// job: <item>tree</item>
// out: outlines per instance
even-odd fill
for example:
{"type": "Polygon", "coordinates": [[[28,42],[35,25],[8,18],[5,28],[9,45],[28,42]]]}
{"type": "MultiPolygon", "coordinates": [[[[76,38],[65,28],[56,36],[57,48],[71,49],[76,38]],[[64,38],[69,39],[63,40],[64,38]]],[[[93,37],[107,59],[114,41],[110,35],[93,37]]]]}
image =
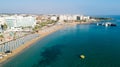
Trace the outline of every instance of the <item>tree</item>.
{"type": "Polygon", "coordinates": [[[4,36],[2,35],[0,35],[0,38],[4,38],[4,36]]]}
{"type": "Polygon", "coordinates": [[[39,30],[40,26],[38,25],[36,25],[33,29],[34,32],[37,32],[39,30]]]}
{"type": "Polygon", "coordinates": [[[3,35],[0,35],[0,40],[2,43],[4,36],[3,35]]]}
{"type": "Polygon", "coordinates": [[[3,24],[5,25],[1,25],[2,30],[6,30],[8,28],[7,24],[3,24]]]}

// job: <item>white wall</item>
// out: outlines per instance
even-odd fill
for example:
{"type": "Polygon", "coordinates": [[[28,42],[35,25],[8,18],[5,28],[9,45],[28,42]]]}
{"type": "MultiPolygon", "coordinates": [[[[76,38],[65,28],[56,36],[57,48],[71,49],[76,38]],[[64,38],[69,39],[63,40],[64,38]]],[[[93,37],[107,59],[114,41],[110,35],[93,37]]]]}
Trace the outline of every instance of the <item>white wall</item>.
{"type": "Polygon", "coordinates": [[[57,16],[53,16],[49,19],[56,21],[57,21],[57,16]]]}
{"type": "Polygon", "coordinates": [[[23,17],[25,16],[7,16],[9,17],[5,17],[6,25],[7,23],[8,27],[12,28],[10,27],[17,27],[24,26],[22,27],[30,26],[34,27],[36,23],[36,17],[28,16],[23,17]]]}

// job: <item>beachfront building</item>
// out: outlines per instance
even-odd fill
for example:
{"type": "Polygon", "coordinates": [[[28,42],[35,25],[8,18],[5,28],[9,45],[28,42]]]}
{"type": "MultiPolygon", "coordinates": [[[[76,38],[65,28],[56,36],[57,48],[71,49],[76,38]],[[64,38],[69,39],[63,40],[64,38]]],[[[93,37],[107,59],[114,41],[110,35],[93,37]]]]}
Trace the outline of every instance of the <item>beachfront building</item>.
{"type": "Polygon", "coordinates": [[[82,20],[80,18],[82,17],[79,15],[60,15],[59,18],[60,21],[71,21],[82,20]]]}
{"type": "Polygon", "coordinates": [[[16,30],[20,31],[18,30],[22,30],[19,28],[24,27],[34,27],[36,24],[36,17],[32,16],[26,16],[18,15],[20,16],[16,15],[12,15],[14,16],[10,16],[4,17],[6,23],[8,27],[8,29],[16,30]]]}
{"type": "Polygon", "coordinates": [[[81,15],[72,15],[73,20],[72,18],[73,21],[80,20],[81,20],[81,15]]]}
{"type": "Polygon", "coordinates": [[[74,20],[74,16],[70,15],[68,15],[67,18],[68,21],[73,21],[74,20]]]}
{"type": "Polygon", "coordinates": [[[16,23],[16,17],[14,16],[8,16],[4,17],[4,18],[6,25],[7,23],[8,29],[14,28],[16,23]]]}
{"type": "Polygon", "coordinates": [[[90,18],[90,16],[85,16],[81,15],[80,20],[89,20],[90,18]]]}
{"type": "Polygon", "coordinates": [[[68,20],[68,19],[67,15],[60,15],[59,18],[59,22],[63,22],[68,20]]]}
{"type": "Polygon", "coordinates": [[[57,16],[52,16],[51,15],[50,20],[56,21],[59,20],[59,17],[57,16]]]}

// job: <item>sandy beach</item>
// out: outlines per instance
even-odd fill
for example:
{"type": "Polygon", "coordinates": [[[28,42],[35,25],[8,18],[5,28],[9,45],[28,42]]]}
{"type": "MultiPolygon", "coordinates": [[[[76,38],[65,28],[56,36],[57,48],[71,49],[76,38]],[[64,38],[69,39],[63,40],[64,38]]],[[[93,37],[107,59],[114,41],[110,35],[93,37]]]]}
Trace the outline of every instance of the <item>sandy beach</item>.
{"type": "Polygon", "coordinates": [[[35,33],[40,35],[40,36],[36,38],[31,40],[32,41],[27,42],[16,49],[12,51],[12,54],[10,54],[2,59],[0,60],[0,64],[8,60],[12,57],[18,54],[22,51],[27,48],[29,48],[30,45],[31,47],[31,45],[39,40],[40,40],[46,36],[55,32],[58,30],[61,30],[59,29],[64,28],[64,25],[55,25],[53,26],[52,26],[48,28],[41,30],[37,33],[35,33]]]}
{"type": "Polygon", "coordinates": [[[32,41],[27,42],[16,49],[11,52],[13,53],[9,55],[0,60],[0,64],[8,60],[12,57],[18,54],[25,49],[30,47],[31,45],[39,40],[40,40],[48,35],[53,33],[65,27],[66,26],[75,26],[76,24],[80,24],[78,23],[74,23],[76,22],[72,23],[68,23],[59,25],[55,25],[44,29],[42,30],[41,30],[37,33],[35,33],[40,35],[40,36],[36,38],[31,40],[32,41]]]}

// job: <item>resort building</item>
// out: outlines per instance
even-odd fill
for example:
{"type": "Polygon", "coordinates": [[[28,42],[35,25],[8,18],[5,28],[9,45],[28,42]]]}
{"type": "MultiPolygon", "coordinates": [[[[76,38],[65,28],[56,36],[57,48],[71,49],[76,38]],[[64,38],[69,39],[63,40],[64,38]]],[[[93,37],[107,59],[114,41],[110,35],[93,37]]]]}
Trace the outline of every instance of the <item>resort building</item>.
{"type": "Polygon", "coordinates": [[[60,15],[59,17],[59,21],[63,21],[68,20],[68,17],[65,15],[60,15]]]}
{"type": "Polygon", "coordinates": [[[80,20],[89,20],[90,18],[90,16],[82,16],[81,15],[80,20]]]}
{"type": "Polygon", "coordinates": [[[8,17],[4,17],[5,21],[6,25],[7,23],[8,29],[10,29],[16,27],[15,24],[16,26],[16,17],[14,16],[6,16],[8,17]]]}
{"type": "Polygon", "coordinates": [[[50,19],[54,21],[57,21],[59,19],[58,16],[51,16],[50,19]]]}
{"type": "Polygon", "coordinates": [[[14,15],[16,16],[10,16],[4,17],[5,21],[8,26],[8,29],[13,29],[21,27],[34,27],[36,24],[36,17],[32,16],[20,16],[14,15]]]}
{"type": "Polygon", "coordinates": [[[59,17],[60,21],[66,21],[64,20],[69,21],[81,20],[81,16],[79,15],[60,15],[59,17]]]}

